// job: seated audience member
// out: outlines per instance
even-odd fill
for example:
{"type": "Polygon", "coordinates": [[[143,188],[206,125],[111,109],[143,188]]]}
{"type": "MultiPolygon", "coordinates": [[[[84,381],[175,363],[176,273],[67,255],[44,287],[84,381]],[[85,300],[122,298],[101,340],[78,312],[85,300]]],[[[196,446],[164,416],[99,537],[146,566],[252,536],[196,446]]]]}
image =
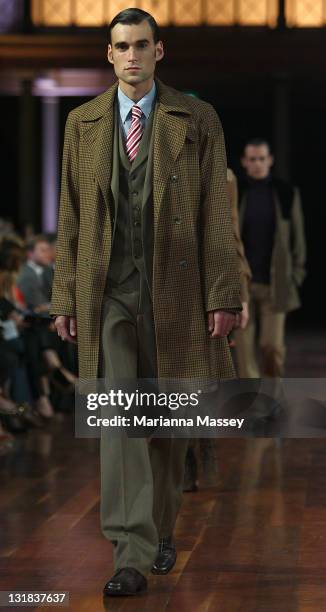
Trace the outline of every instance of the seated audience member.
{"type": "Polygon", "coordinates": [[[47,300],[45,283],[44,282],[44,269],[51,264],[51,247],[46,237],[42,235],[37,235],[28,242],[27,247],[27,260],[20,270],[17,281],[17,285],[23,294],[27,307],[38,313],[48,313],[50,306],[49,300],[47,300]]]}
{"type": "MultiPolygon", "coordinates": [[[[69,360],[65,358],[65,353],[71,351],[70,347],[63,346],[55,331],[49,315],[51,290],[52,290],[52,284],[51,273],[49,273],[49,267],[54,265],[53,257],[54,253],[48,239],[45,235],[37,235],[27,244],[27,261],[23,266],[18,277],[17,284],[24,297],[27,307],[31,309],[33,313],[42,317],[48,317],[48,325],[39,325],[38,333],[41,337],[42,347],[42,354],[48,369],[51,373],[52,380],[55,384],[59,385],[62,390],[71,390],[76,381],[76,377],[74,373],[70,371],[69,366],[65,367],[69,360]],[[64,357],[62,360],[62,353],[64,357]]],[[[30,358],[36,358],[35,352],[30,358]]]]}
{"type": "MultiPolygon", "coordinates": [[[[46,376],[47,370],[42,353],[44,348],[43,326],[37,324],[37,319],[27,311],[23,296],[16,284],[17,276],[21,268],[22,262],[25,257],[25,251],[22,244],[17,237],[8,236],[3,238],[0,244],[0,296],[8,301],[12,308],[11,312],[6,314],[10,321],[6,323],[6,328],[10,322],[11,329],[14,325],[16,329],[15,337],[7,338],[15,347],[16,351],[24,355],[33,400],[38,413],[45,418],[51,418],[54,413],[49,397],[49,387],[46,376]]],[[[13,385],[14,393],[19,393],[20,385],[13,385]]]]}
{"type": "Polygon", "coordinates": [[[2,238],[0,245],[0,412],[3,416],[2,419],[12,431],[23,431],[30,425],[40,426],[42,422],[32,409],[30,403],[32,399],[25,361],[24,343],[20,335],[21,329],[25,326],[24,317],[15,304],[14,290],[15,282],[15,270],[19,269],[24,255],[24,251],[17,238],[12,237],[7,239],[2,238]]]}

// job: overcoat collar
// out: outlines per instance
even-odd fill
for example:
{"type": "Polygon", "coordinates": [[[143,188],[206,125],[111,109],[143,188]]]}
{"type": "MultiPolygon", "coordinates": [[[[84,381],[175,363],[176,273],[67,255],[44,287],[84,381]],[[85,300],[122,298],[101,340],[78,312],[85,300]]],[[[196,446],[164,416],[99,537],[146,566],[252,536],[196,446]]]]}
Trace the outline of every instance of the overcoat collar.
{"type": "MultiPolygon", "coordinates": [[[[96,121],[105,115],[111,113],[114,103],[118,87],[118,82],[115,82],[108,90],[84,106],[81,116],[81,122],[87,122],[96,121]]],[[[159,79],[155,79],[157,90],[157,96],[164,112],[169,113],[176,113],[190,115],[191,112],[188,106],[184,102],[184,96],[177,91],[163,84],[159,79]]]]}
{"type": "MultiPolygon", "coordinates": [[[[153,194],[155,227],[158,220],[159,212],[165,188],[170,177],[173,172],[173,166],[185,142],[186,136],[192,139],[192,133],[189,129],[189,118],[192,114],[190,109],[185,102],[182,94],[164,85],[160,80],[156,79],[157,93],[157,102],[158,106],[154,125],[153,194]]],[[[105,200],[109,206],[109,197],[112,168],[113,138],[114,122],[114,103],[118,87],[117,81],[112,87],[85,106],[81,118],[83,134],[83,141],[94,160],[94,171],[105,200]]]]}

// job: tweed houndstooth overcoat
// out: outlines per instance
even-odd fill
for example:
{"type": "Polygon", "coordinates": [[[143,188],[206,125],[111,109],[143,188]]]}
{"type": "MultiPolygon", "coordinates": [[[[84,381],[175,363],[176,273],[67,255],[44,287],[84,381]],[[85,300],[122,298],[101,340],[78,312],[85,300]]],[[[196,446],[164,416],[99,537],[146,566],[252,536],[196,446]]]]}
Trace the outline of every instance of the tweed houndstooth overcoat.
{"type": "MultiPolygon", "coordinates": [[[[208,334],[207,311],[218,309],[241,309],[238,264],[232,228],[231,215],[226,193],[226,160],[223,131],[219,120],[212,106],[177,91],[156,80],[158,105],[154,127],[153,192],[154,245],[152,294],[157,348],[158,376],[164,378],[228,378],[234,375],[227,338],[211,339],[208,334]]],[[[98,372],[101,306],[110,258],[112,233],[110,209],[113,205],[110,189],[112,159],[114,104],[117,88],[117,83],[103,94],[75,109],[68,116],[65,133],[58,231],[57,255],[52,296],[51,314],[77,316],[79,371],[80,378],[95,378],[98,372]]]]}

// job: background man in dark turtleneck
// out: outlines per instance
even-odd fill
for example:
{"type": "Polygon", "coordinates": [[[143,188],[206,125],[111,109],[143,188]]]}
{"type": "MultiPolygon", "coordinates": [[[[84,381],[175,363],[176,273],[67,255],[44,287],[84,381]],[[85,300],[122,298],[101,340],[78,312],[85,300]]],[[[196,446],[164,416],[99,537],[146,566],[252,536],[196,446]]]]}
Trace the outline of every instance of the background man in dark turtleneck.
{"type": "Polygon", "coordinates": [[[254,378],[262,376],[282,377],[284,370],[285,351],[284,334],[286,313],[300,306],[298,290],[305,276],[305,243],[303,219],[298,189],[271,175],[271,168],[274,161],[268,142],[258,138],[247,141],[241,161],[245,172],[245,180],[239,182],[240,226],[246,256],[252,271],[249,305],[250,319],[246,329],[235,332],[239,376],[245,378],[254,378]],[[257,323],[259,327],[259,345],[262,354],[261,369],[258,364],[256,342],[257,323]]]}

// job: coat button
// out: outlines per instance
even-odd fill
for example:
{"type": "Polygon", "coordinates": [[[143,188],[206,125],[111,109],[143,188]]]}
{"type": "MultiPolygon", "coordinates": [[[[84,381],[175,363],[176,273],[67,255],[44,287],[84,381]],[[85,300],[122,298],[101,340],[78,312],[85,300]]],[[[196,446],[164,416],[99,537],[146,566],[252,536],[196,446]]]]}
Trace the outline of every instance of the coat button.
{"type": "Polygon", "coordinates": [[[178,175],[175,174],[171,176],[171,180],[172,182],[176,182],[178,179],[178,175]]]}
{"type": "Polygon", "coordinates": [[[181,218],[177,216],[176,218],[175,216],[173,220],[175,224],[181,224],[181,218]]]}
{"type": "Polygon", "coordinates": [[[179,263],[180,268],[182,269],[186,269],[188,265],[187,260],[180,260],[179,263]]]}

